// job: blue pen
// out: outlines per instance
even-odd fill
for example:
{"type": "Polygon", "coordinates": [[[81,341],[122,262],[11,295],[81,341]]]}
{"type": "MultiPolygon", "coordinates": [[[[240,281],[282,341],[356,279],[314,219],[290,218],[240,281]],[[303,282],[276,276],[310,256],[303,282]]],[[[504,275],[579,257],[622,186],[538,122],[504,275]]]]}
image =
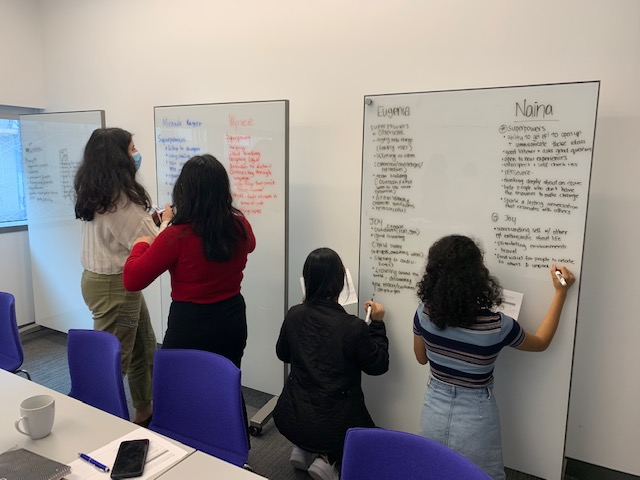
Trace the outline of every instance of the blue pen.
{"type": "Polygon", "coordinates": [[[90,463],[95,466],[99,469],[105,472],[109,472],[111,470],[105,465],[104,465],[87,455],[79,452],[79,456],[84,460],[90,463]]]}

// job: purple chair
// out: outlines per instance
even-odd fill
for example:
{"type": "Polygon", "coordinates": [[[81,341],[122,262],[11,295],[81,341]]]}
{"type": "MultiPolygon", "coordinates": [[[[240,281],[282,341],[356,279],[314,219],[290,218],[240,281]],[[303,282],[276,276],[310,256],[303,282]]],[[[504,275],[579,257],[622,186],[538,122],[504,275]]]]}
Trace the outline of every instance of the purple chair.
{"type": "Polygon", "coordinates": [[[341,475],[341,480],[372,480],[395,479],[420,480],[492,480],[489,476],[472,462],[451,449],[432,440],[415,434],[377,428],[352,428],[347,431],[345,443],[341,475]]]}
{"type": "Polygon", "coordinates": [[[163,349],[155,352],[153,384],[153,418],[148,428],[194,448],[238,466],[244,466],[248,458],[249,450],[247,427],[243,409],[241,385],[241,372],[231,361],[220,355],[210,352],[187,349],[163,349]]]}
{"type": "Polygon", "coordinates": [[[15,310],[15,299],[12,294],[4,292],[0,292],[0,368],[13,373],[24,373],[28,379],[31,380],[29,373],[25,370],[21,369],[24,359],[23,350],[17,324],[17,320],[15,310]]]}
{"type": "Polygon", "coordinates": [[[121,371],[121,344],[117,337],[110,333],[96,330],[70,329],[68,333],[67,348],[69,369],[71,381],[71,389],[69,396],[102,410],[129,421],[129,414],[121,371]]]}

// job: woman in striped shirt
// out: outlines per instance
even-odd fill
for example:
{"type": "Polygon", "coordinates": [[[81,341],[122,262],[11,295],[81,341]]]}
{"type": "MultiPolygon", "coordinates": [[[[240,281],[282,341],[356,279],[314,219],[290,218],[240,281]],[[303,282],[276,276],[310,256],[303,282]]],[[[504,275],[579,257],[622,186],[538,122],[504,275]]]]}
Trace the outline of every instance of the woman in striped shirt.
{"type": "Polygon", "coordinates": [[[507,346],[526,351],[543,351],[548,347],[556,331],[568,290],[575,281],[573,274],[563,266],[552,265],[550,275],[556,292],[547,313],[536,333],[526,333],[514,319],[501,313],[493,313],[492,308],[501,304],[501,288],[496,278],[491,276],[483,261],[483,254],[474,241],[465,236],[451,235],[438,240],[430,249],[425,273],[418,285],[418,295],[422,302],[414,315],[414,351],[419,364],[431,363],[431,374],[425,398],[421,420],[421,434],[448,446],[472,460],[496,480],[503,480],[505,476],[502,454],[498,408],[492,393],[494,364],[502,348],[507,346]],[[560,270],[566,285],[561,284],[555,271],[560,270]]]}

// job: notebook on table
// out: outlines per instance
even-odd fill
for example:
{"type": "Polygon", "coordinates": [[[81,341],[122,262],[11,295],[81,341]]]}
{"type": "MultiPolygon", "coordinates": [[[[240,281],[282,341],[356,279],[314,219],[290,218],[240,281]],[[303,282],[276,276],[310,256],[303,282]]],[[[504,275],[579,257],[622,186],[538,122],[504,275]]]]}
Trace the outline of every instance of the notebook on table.
{"type": "Polygon", "coordinates": [[[0,478],[8,480],[60,480],[66,475],[71,474],[71,467],[35,453],[23,448],[14,448],[0,454],[0,478]]]}

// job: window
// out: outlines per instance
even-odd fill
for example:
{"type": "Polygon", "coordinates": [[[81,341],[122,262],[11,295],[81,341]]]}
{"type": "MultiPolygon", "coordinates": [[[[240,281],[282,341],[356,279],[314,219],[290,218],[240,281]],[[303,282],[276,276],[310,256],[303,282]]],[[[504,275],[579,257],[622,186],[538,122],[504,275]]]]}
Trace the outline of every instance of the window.
{"type": "Polygon", "coordinates": [[[20,138],[20,128],[19,113],[34,113],[33,109],[25,109],[0,106],[0,228],[27,225],[26,195],[22,157],[22,148],[20,138]]]}
{"type": "Polygon", "coordinates": [[[12,119],[0,118],[0,193],[0,226],[9,226],[26,222],[26,200],[24,184],[19,123],[19,119],[12,119]]]}

